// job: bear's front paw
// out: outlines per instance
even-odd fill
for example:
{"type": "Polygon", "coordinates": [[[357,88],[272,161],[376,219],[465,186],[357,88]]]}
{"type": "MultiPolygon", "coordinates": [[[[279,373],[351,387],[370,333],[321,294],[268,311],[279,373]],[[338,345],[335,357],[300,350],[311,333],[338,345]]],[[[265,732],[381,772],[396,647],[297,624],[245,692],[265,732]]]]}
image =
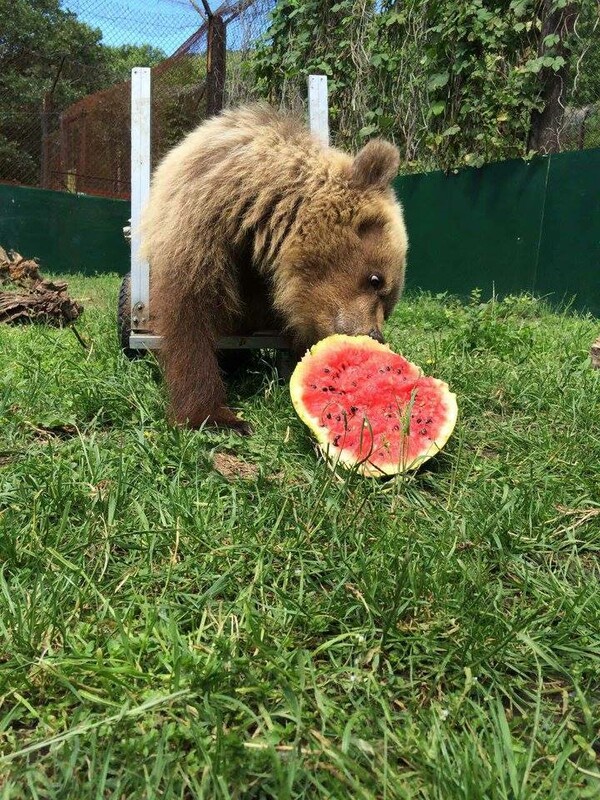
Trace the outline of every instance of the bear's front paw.
{"type": "Polygon", "coordinates": [[[254,432],[253,427],[246,421],[242,420],[238,418],[236,423],[229,423],[229,426],[237,433],[243,436],[251,436],[254,432]]]}
{"type": "Polygon", "coordinates": [[[227,407],[222,407],[212,415],[211,420],[216,426],[230,428],[241,435],[246,436],[251,435],[253,432],[252,426],[246,421],[240,418],[227,407]]]}

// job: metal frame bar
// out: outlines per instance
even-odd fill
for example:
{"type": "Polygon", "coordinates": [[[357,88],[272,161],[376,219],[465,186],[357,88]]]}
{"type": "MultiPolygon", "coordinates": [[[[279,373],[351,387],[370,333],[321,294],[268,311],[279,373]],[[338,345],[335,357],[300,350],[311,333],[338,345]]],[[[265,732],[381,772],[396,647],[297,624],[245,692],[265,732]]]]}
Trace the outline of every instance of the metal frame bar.
{"type": "Polygon", "coordinates": [[[327,76],[323,75],[309,75],[308,80],[308,92],[309,124],[311,132],[319,138],[325,146],[329,145],[328,99],[328,87],[327,76]]]}
{"type": "MultiPolygon", "coordinates": [[[[140,227],[142,212],[149,198],[150,180],[150,153],[151,111],[151,68],[138,68],[132,69],[131,86],[131,318],[133,330],[147,330],[150,318],[150,282],[149,263],[140,257],[141,235],[140,227]]],[[[133,348],[137,347],[135,343],[129,342],[133,348]]]]}
{"type": "MultiPolygon", "coordinates": [[[[139,254],[141,241],[140,226],[142,210],[148,200],[150,184],[151,79],[151,70],[147,68],[134,68],[132,72],[131,119],[131,309],[132,331],[130,338],[130,348],[135,349],[155,350],[161,347],[161,337],[148,332],[150,316],[150,272],[148,262],[141,259],[139,254]]],[[[309,128],[327,147],[329,140],[327,76],[321,75],[309,75],[308,83],[309,128]]],[[[290,340],[277,332],[268,331],[246,336],[235,336],[221,337],[217,343],[218,349],[290,349],[290,340]]]]}
{"type": "MultiPolygon", "coordinates": [[[[287,350],[291,349],[291,342],[287,337],[277,332],[260,332],[252,335],[228,336],[220,337],[217,342],[217,350],[252,349],[266,349],[287,350]]],[[[156,350],[160,349],[162,342],[162,337],[152,334],[136,334],[131,336],[130,342],[135,341],[135,349],[156,350]]]]}

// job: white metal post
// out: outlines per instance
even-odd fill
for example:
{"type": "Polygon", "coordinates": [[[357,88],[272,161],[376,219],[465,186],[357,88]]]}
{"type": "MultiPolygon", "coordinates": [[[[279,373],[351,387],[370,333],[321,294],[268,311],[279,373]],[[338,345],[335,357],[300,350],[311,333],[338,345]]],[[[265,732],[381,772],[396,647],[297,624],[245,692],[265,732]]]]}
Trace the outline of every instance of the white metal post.
{"type": "Polygon", "coordinates": [[[132,330],[145,330],[148,326],[150,311],[149,303],[150,285],[149,264],[140,257],[141,234],[140,229],[142,211],[148,200],[150,186],[151,68],[133,68],[131,79],[131,310],[132,330]]]}
{"type": "MultiPolygon", "coordinates": [[[[150,68],[134,68],[132,72],[131,119],[131,324],[130,348],[135,349],[160,349],[162,337],[155,335],[149,330],[150,312],[150,271],[148,262],[140,258],[141,237],[140,226],[142,211],[148,200],[150,185],[151,77],[150,68]]],[[[329,142],[327,76],[313,75],[309,77],[309,108],[310,128],[327,146],[329,142]]],[[[273,348],[289,349],[290,341],[278,332],[258,332],[247,336],[221,337],[218,341],[219,349],[273,348]]]]}
{"type": "Polygon", "coordinates": [[[309,124],[311,132],[317,136],[326,146],[329,145],[328,102],[328,95],[327,76],[323,75],[310,75],[308,79],[309,124]]]}

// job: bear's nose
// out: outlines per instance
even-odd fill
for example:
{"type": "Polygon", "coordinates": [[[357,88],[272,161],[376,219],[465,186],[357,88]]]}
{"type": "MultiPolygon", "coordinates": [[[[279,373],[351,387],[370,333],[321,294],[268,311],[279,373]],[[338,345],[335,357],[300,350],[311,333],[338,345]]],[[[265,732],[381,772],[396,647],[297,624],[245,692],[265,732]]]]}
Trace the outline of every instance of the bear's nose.
{"type": "Polygon", "coordinates": [[[380,330],[376,328],[372,328],[368,335],[375,340],[380,343],[384,344],[385,340],[380,330]]]}

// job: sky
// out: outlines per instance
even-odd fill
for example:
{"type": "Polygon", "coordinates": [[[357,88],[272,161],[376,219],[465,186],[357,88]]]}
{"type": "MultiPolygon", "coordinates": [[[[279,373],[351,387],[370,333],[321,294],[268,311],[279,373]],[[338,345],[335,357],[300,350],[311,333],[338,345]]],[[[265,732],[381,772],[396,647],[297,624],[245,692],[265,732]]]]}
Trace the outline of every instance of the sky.
{"type": "Polygon", "coordinates": [[[202,25],[202,19],[189,0],[62,0],[60,6],[75,13],[80,20],[102,31],[104,44],[116,46],[123,44],[150,44],[163,50],[167,55],[171,54],[202,25]]]}

